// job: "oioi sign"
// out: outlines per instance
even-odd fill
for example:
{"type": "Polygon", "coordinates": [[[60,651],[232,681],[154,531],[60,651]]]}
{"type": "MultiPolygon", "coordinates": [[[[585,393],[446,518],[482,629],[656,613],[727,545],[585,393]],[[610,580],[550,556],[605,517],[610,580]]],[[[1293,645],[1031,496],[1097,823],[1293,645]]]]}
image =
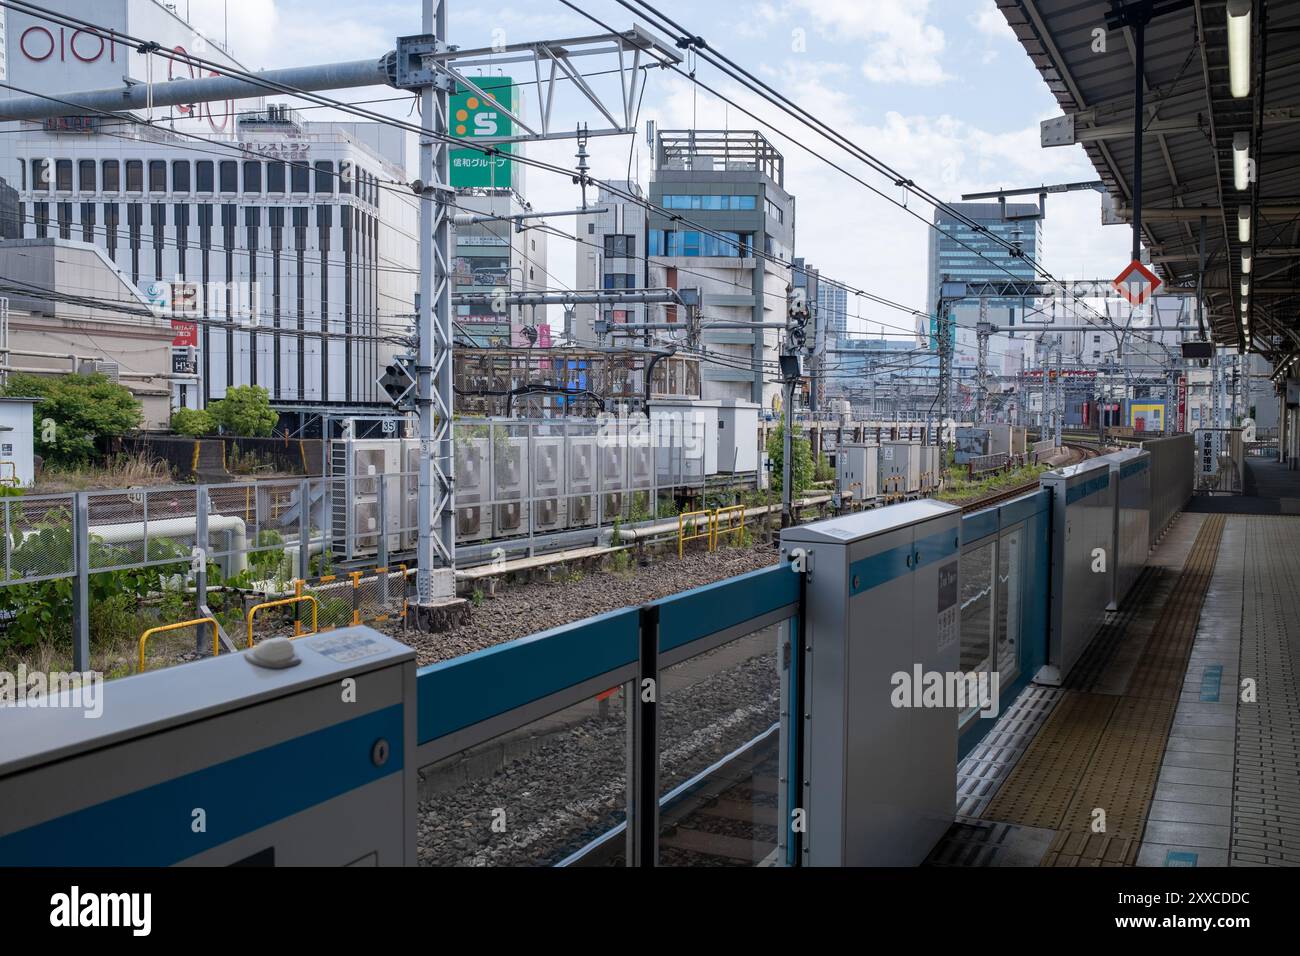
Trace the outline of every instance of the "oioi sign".
{"type": "MultiPolygon", "coordinates": [[[[488,137],[512,136],[514,132],[512,120],[500,107],[517,113],[517,89],[510,77],[489,76],[472,78],[473,82],[492,98],[485,98],[475,91],[460,87],[450,100],[450,132],[454,137],[469,140],[488,137]]],[[[450,153],[450,174],[452,188],[510,188],[513,184],[511,155],[514,146],[508,143],[495,145],[496,153],[490,155],[478,149],[453,148],[450,153]]]]}

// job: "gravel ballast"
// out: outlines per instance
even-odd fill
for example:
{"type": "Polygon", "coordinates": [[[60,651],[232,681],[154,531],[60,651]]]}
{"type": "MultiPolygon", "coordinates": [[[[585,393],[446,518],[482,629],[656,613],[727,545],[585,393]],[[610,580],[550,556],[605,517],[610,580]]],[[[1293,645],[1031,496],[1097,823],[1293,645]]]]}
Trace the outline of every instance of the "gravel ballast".
{"type": "Polygon", "coordinates": [[[613,571],[556,571],[552,581],[498,584],[496,597],[485,597],[472,608],[468,623],[440,633],[422,633],[402,628],[398,620],[383,625],[390,635],[415,649],[420,666],[449,659],[595,615],[640,604],[774,564],[779,558],[772,548],[758,547],[750,549],[723,549],[710,553],[687,553],[683,558],[671,557],[621,573],[613,571]]]}

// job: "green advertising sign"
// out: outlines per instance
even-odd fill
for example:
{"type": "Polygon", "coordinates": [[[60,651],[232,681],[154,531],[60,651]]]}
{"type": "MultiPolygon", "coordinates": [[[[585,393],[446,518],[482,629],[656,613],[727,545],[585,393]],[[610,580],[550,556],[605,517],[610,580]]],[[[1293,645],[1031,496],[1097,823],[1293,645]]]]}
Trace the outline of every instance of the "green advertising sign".
{"type": "MultiPolygon", "coordinates": [[[[513,122],[500,106],[517,113],[516,88],[511,78],[498,76],[472,77],[473,82],[484,92],[490,94],[491,99],[486,99],[477,92],[459,86],[450,103],[450,130],[453,136],[470,141],[478,138],[514,135],[513,122]]],[[[489,155],[478,149],[454,148],[450,151],[451,185],[455,188],[510,188],[512,184],[512,163],[508,155],[514,150],[512,144],[497,144],[498,154],[489,155]]]]}

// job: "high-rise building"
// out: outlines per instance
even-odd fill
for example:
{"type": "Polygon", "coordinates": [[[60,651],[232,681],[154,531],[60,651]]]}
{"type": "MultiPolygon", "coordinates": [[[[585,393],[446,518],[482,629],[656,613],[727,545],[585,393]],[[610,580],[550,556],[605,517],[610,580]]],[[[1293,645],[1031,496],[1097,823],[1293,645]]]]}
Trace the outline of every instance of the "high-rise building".
{"type": "MultiPolygon", "coordinates": [[[[391,409],[375,380],[400,348],[391,341],[411,324],[416,284],[418,199],[406,188],[406,135],[378,124],[309,122],[288,108],[251,100],[155,109],[149,124],[120,122],[99,114],[0,125],[0,174],[17,192],[17,236],[29,239],[52,238],[95,245],[175,328],[172,404],[201,408],[238,384],[265,386],[286,427],[307,426],[318,414],[391,409]]],[[[157,61],[111,35],[70,30],[10,9],[6,24],[9,83],[50,94],[159,81],[157,61]]],[[[240,64],[213,40],[201,36],[170,6],[143,0],[102,9],[95,19],[117,32],[159,40],[164,47],[238,68],[240,64]]],[[[77,2],[53,0],[52,7],[84,14],[77,2]]],[[[199,75],[180,61],[173,61],[170,75],[199,75]]]]}
{"type": "Polygon", "coordinates": [[[829,346],[833,342],[836,346],[845,340],[848,330],[848,291],[846,287],[827,279],[821,279],[817,287],[817,303],[819,318],[825,328],[829,346]]]}
{"type": "MultiPolygon", "coordinates": [[[[647,287],[697,288],[701,290],[703,397],[760,402],[768,410],[779,406],[778,360],[781,331],[763,324],[785,325],[795,238],[795,198],[784,190],[784,157],[757,131],[665,130],[657,133],[650,201],[664,212],[651,211],[647,224],[649,267],[647,287]]],[[[657,307],[649,312],[682,322],[678,309],[657,307]]]]}
{"type": "MultiPolygon", "coordinates": [[[[1039,206],[1027,203],[953,203],[948,209],[935,209],[934,229],[929,231],[929,260],[927,312],[932,316],[937,314],[941,284],[946,281],[976,283],[995,281],[1033,282],[1037,276],[1033,263],[1042,257],[1043,218],[1027,218],[1039,216],[1039,206]],[[1024,255],[1015,255],[1010,247],[1018,247],[1024,255]]],[[[990,320],[1000,324],[1019,324],[1026,308],[1032,308],[1032,301],[1010,297],[990,297],[987,304],[990,320]]],[[[978,300],[967,300],[953,307],[953,315],[958,325],[975,325],[980,307],[978,300]]]]}

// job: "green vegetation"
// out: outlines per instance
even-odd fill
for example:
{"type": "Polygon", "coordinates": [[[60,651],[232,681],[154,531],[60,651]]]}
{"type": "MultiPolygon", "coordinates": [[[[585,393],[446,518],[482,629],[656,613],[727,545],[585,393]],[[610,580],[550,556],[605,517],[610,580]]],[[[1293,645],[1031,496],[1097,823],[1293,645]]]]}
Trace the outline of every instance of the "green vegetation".
{"type": "MultiPolygon", "coordinates": [[[[793,428],[791,441],[793,456],[791,471],[793,495],[798,495],[810,486],[814,477],[814,464],[812,459],[810,443],[797,423],[793,428]]],[[[767,441],[767,451],[771,465],[771,486],[774,493],[781,494],[784,471],[784,424],[777,426],[770,434],[767,441]]]]}
{"type": "Polygon", "coordinates": [[[210,412],[203,409],[182,408],[173,412],[170,424],[172,431],[177,434],[189,437],[197,437],[214,433],[217,428],[210,412]]]}
{"type": "Polygon", "coordinates": [[[991,474],[971,481],[961,477],[954,478],[952,471],[945,487],[936,497],[942,501],[958,503],[977,498],[994,492],[1008,489],[1033,480],[1050,468],[1046,465],[1037,465],[1029,464],[1009,471],[991,474]]]}
{"type": "MultiPolygon", "coordinates": [[[[162,563],[153,566],[90,573],[89,582],[91,644],[111,643],[140,633],[139,606],[146,598],[164,591],[172,580],[189,572],[190,561],[189,549],[162,537],[149,540],[146,559],[162,563]]],[[[0,612],[13,616],[0,637],[0,652],[15,647],[30,647],[51,639],[65,643],[71,641],[73,579],[60,579],[0,587],[0,612]]],[[[34,577],[65,572],[72,567],[72,519],[66,509],[51,510],[29,527],[20,507],[11,509],[10,569],[13,577],[34,577]]],[[[107,568],[140,560],[137,546],[112,546],[92,536],[90,547],[90,568],[107,568]]]]}
{"type": "Polygon", "coordinates": [[[70,374],[47,376],[12,373],[2,392],[8,396],[32,397],[41,400],[34,406],[34,432],[37,450],[46,461],[65,466],[78,466],[87,463],[95,453],[96,440],[101,437],[126,433],[138,428],[142,421],[141,406],[125,387],[98,373],[89,375],[70,374]]]}
{"type": "Polygon", "coordinates": [[[266,437],[272,434],[278,421],[278,414],[270,406],[268,391],[263,386],[250,385],[227,388],[225,398],[209,404],[208,412],[213,422],[221,427],[223,431],[237,436],[256,437],[266,437]]]}

